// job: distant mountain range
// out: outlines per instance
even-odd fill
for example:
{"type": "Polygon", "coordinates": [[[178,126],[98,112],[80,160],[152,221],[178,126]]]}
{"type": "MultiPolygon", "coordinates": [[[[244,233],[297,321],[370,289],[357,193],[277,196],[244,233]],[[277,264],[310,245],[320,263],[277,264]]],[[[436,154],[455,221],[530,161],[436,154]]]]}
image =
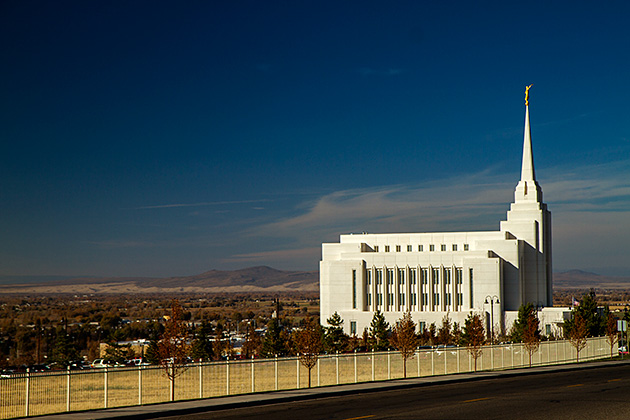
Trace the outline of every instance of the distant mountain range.
{"type": "Polygon", "coordinates": [[[611,289],[630,289],[630,277],[610,276],[606,276],[580,270],[572,270],[555,274],[554,272],[553,283],[554,288],[588,288],[611,289]]]}
{"type": "Polygon", "coordinates": [[[0,294],[56,294],[60,293],[89,294],[156,293],[219,293],[319,291],[319,273],[315,271],[283,271],[264,266],[249,268],[231,271],[212,270],[201,274],[190,276],[162,278],[139,278],[135,277],[95,278],[86,277],[61,279],[57,277],[51,280],[38,283],[26,282],[22,283],[18,277],[13,284],[0,285],[0,294]]]}
{"type": "MultiPolygon", "coordinates": [[[[2,276],[1,281],[13,283],[0,285],[0,294],[58,294],[62,293],[83,294],[122,294],[145,293],[219,293],[272,292],[293,292],[302,291],[317,292],[319,288],[319,273],[315,271],[284,271],[265,266],[259,266],[230,271],[211,270],[197,275],[180,277],[158,278],[119,277],[115,278],[66,278],[59,276],[48,276],[35,283],[35,277],[14,277],[2,276]]],[[[554,273],[554,288],[589,288],[612,289],[630,289],[630,277],[621,277],[605,276],[578,270],[554,273]]]]}

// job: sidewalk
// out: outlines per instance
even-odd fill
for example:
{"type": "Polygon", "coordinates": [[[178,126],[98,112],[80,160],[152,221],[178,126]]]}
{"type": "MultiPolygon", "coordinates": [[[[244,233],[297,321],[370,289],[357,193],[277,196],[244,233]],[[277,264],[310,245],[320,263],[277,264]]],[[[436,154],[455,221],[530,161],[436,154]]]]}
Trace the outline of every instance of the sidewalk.
{"type": "Polygon", "coordinates": [[[118,418],[127,419],[152,419],[156,418],[206,412],[234,408],[278,403],[370,392],[470,381],[554,372],[596,368],[606,366],[613,366],[630,364],[630,360],[609,360],[576,364],[557,365],[509,370],[435,376],[332,386],[306,389],[280,391],[211,398],[206,399],[138,406],[39,416],[34,418],[49,420],[89,420],[118,418]]]}

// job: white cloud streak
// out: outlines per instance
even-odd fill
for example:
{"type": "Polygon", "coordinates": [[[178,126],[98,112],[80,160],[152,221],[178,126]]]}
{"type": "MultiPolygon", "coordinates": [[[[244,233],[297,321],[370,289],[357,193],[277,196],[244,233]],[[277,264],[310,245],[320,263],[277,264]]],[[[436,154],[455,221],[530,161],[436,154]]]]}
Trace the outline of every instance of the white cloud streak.
{"type": "MultiPolygon", "coordinates": [[[[350,232],[416,232],[497,230],[511,203],[518,176],[492,173],[488,171],[461,178],[454,178],[417,185],[396,185],[338,191],[324,195],[313,201],[300,203],[296,208],[305,209],[301,214],[255,227],[245,233],[251,237],[282,238],[295,245],[293,258],[300,259],[300,250],[311,249],[326,241],[338,241],[338,234],[350,232]]],[[[592,267],[605,265],[630,270],[630,262],[619,250],[627,250],[627,238],[630,234],[630,160],[574,167],[545,168],[539,171],[539,180],[544,192],[544,196],[553,216],[555,268],[571,268],[592,267]],[[595,254],[591,248],[592,243],[597,243],[599,248],[595,254]],[[598,260],[593,255],[598,255],[602,258],[598,260]]],[[[287,251],[251,254],[252,258],[275,255],[287,251]]],[[[245,261],[249,255],[240,255],[245,261]]],[[[312,251],[302,255],[314,255],[312,251]]]]}
{"type": "Polygon", "coordinates": [[[143,206],[134,208],[134,210],[160,209],[171,208],[193,207],[212,206],[224,205],[241,204],[245,204],[265,202],[271,201],[267,199],[259,199],[257,200],[250,200],[228,201],[205,202],[195,203],[185,203],[163,204],[159,205],[143,206]]]}

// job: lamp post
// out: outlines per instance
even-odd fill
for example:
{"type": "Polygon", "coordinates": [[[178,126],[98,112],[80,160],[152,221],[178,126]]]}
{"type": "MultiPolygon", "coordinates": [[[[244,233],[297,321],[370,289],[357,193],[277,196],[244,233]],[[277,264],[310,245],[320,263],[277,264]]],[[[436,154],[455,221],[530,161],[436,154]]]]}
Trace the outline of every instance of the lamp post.
{"type": "Polygon", "coordinates": [[[496,304],[500,303],[499,299],[496,295],[492,296],[488,295],[485,299],[485,303],[491,305],[491,344],[494,344],[494,325],[493,312],[494,304],[496,304]]]}

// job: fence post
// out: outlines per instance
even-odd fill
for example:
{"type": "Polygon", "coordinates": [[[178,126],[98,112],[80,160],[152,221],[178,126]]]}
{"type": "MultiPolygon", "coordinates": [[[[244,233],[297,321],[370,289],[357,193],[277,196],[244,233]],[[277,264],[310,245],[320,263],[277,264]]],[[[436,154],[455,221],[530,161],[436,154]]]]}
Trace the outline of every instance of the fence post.
{"type": "Polygon", "coordinates": [[[492,345],[490,346],[491,358],[491,370],[494,370],[494,346],[492,345]]]}
{"type": "Polygon", "coordinates": [[[389,348],[387,351],[387,364],[388,380],[391,379],[391,351],[389,348]]]}
{"type": "Polygon", "coordinates": [[[296,358],[296,373],[297,379],[296,377],[297,389],[301,388],[300,387],[300,369],[299,352],[298,355],[296,358]]]}
{"type": "Polygon", "coordinates": [[[229,357],[228,355],[226,362],[226,395],[230,395],[230,362],[229,357]]]}
{"type": "Polygon", "coordinates": [[[510,344],[511,356],[511,367],[513,370],[514,366],[514,347],[513,343],[510,344]]]}
{"type": "Polygon", "coordinates": [[[198,367],[199,385],[199,398],[202,399],[203,397],[203,375],[202,360],[200,359],[198,363],[198,367]]]}
{"type": "Polygon", "coordinates": [[[417,348],[416,351],[417,359],[417,363],[418,377],[421,377],[421,370],[420,355],[421,353],[419,348],[417,348]]]}
{"type": "Polygon", "coordinates": [[[320,383],[320,360],[318,357],[317,362],[317,385],[318,387],[321,386],[320,383]]]}
{"type": "Polygon", "coordinates": [[[139,364],[138,369],[138,405],[142,405],[143,401],[142,400],[142,389],[143,385],[142,380],[142,374],[143,366],[139,364]]]}
{"type": "Polygon", "coordinates": [[[372,381],[375,381],[375,353],[373,348],[372,350],[372,367],[371,365],[372,371],[372,381]]]}
{"type": "Polygon", "coordinates": [[[431,375],[433,376],[435,373],[435,365],[434,361],[435,349],[432,349],[431,354],[431,375]]]}
{"type": "Polygon", "coordinates": [[[457,348],[457,373],[460,373],[460,347],[458,343],[457,348]]]}
{"type": "Polygon", "coordinates": [[[104,408],[108,408],[108,368],[107,365],[104,369],[104,408]]]}
{"type": "Polygon", "coordinates": [[[336,363],[336,383],[338,386],[339,382],[339,353],[340,352],[336,351],[335,359],[336,363]]]}
{"type": "Polygon", "coordinates": [[[70,375],[71,375],[70,367],[68,364],[67,368],[66,393],[66,411],[70,412],[70,403],[71,393],[70,389],[71,383],[70,375]]]}
{"type": "Polygon", "coordinates": [[[445,376],[448,372],[447,371],[447,353],[448,355],[447,349],[445,344],[444,351],[444,374],[445,376]]]}
{"type": "Polygon", "coordinates": [[[26,388],[25,409],[25,416],[28,417],[29,415],[30,395],[30,376],[31,376],[30,372],[30,368],[27,368],[26,375],[26,388]]]}
{"type": "Polygon", "coordinates": [[[521,361],[520,365],[523,366],[524,364],[524,347],[522,342],[521,341],[520,348],[521,357],[521,361]]]}
{"type": "Polygon", "coordinates": [[[278,390],[278,356],[276,353],[275,358],[275,364],[274,362],[275,370],[275,390],[278,390]]]}
{"type": "Polygon", "coordinates": [[[255,391],[255,372],[254,355],[252,355],[251,358],[251,392],[254,393],[255,391]]]}
{"type": "Polygon", "coordinates": [[[357,364],[357,351],[355,348],[354,353],[354,369],[355,383],[358,383],[358,379],[357,364]]]}

